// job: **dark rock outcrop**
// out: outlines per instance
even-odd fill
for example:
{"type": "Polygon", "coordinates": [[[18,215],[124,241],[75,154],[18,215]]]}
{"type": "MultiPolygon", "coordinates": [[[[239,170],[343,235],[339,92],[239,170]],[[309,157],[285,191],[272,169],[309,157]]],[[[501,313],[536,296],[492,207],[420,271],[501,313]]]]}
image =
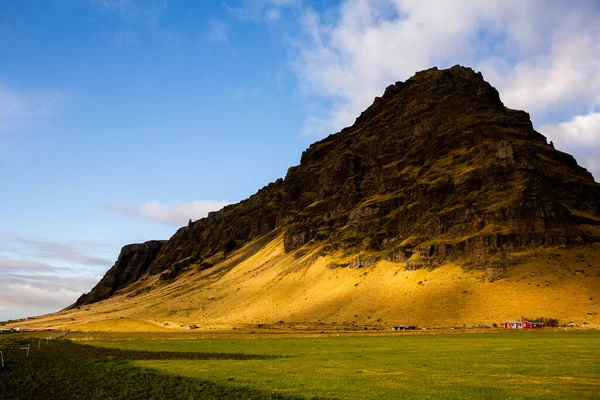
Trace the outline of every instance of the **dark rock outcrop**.
{"type": "Polygon", "coordinates": [[[127,245],[123,247],[116,262],[95,287],[88,293],[82,295],[72,307],[77,307],[86,304],[97,302],[108,298],[117,291],[124,288],[140,279],[146,272],[166,242],[153,240],[144,243],[127,245]]]}
{"type": "MultiPolygon", "coordinates": [[[[147,270],[151,275],[171,270],[177,262],[190,258],[205,259],[222,252],[224,256],[248,242],[279,228],[283,230],[285,251],[291,252],[313,243],[324,243],[326,251],[342,251],[347,254],[378,253],[372,257],[404,262],[415,268],[442,260],[472,255],[486,256],[499,252],[546,245],[566,245],[600,240],[600,184],[569,155],[555,149],[534,129],[527,113],[505,108],[496,90],[472,69],[456,66],[446,70],[430,69],[390,86],[357,119],[354,125],[311,145],[302,155],[300,165],[290,168],[284,178],[268,185],[246,200],[228,206],[180,229],[162,248],[147,270]]],[[[96,299],[104,298],[137,274],[119,277],[114,273],[96,299]]],[[[352,263],[353,267],[370,266],[372,259],[359,256],[352,263]]]]}

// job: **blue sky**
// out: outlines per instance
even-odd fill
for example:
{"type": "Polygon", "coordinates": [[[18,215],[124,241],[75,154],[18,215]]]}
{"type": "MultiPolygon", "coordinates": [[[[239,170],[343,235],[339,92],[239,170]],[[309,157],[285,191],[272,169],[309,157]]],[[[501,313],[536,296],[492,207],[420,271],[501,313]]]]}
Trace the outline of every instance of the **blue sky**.
{"type": "Polygon", "coordinates": [[[134,242],[168,238],[189,218],[197,219],[225,204],[246,198],[299,162],[301,152],[312,142],[346,126],[388,85],[432,66],[445,67],[460,63],[482,71],[485,78],[498,88],[506,106],[528,110],[537,128],[599,177],[600,171],[600,8],[596,1],[519,1],[459,2],[424,0],[348,0],[336,1],[266,0],[198,1],[170,0],[0,0],[0,222],[0,320],[58,310],[74,301],[81,292],[89,290],[115,260],[122,245],[134,242]]]}

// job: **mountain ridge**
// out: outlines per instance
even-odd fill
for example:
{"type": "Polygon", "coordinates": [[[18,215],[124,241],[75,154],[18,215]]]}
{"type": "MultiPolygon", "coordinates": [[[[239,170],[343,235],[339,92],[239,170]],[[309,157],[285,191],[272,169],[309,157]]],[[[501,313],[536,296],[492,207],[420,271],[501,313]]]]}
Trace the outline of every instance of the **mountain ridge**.
{"type": "Polygon", "coordinates": [[[504,269],[510,262],[507,252],[543,247],[600,242],[600,186],[588,171],[578,165],[574,158],[553,148],[542,135],[535,131],[527,113],[505,108],[496,90],[470,68],[456,66],[445,70],[434,68],[419,72],[406,81],[392,84],[358,117],[353,125],[315,143],[302,153],[300,164],[289,168],[285,177],[269,184],[247,199],[212,213],[179,229],[170,240],[158,245],[152,241],[127,250],[134,250],[131,259],[122,256],[91,292],[80,297],[73,307],[105,300],[135,284],[144,276],[160,275],[163,281],[172,281],[192,267],[205,272],[257,238],[265,238],[264,245],[281,233],[285,252],[301,258],[319,246],[317,256],[339,252],[352,258],[343,262],[329,264],[328,268],[367,268],[382,260],[404,264],[408,269],[433,268],[446,262],[468,257],[475,265],[504,269]]]}

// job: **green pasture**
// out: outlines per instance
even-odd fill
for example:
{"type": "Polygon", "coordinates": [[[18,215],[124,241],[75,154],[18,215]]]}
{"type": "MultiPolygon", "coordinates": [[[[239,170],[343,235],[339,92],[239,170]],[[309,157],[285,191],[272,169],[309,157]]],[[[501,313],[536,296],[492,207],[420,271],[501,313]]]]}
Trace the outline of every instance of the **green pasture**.
{"type": "Polygon", "coordinates": [[[206,353],[214,354],[227,353],[253,355],[247,359],[156,359],[140,358],[130,361],[134,366],[161,374],[210,382],[221,387],[234,387],[261,392],[266,394],[308,398],[315,397],[354,399],[396,399],[400,398],[445,399],[557,399],[596,399],[600,397],[600,331],[544,331],[530,332],[412,336],[394,336],[303,338],[203,340],[185,341],[101,341],[87,342],[95,346],[132,351],[206,353]]]}
{"type": "Polygon", "coordinates": [[[0,400],[9,399],[89,400],[122,399],[132,400],[161,399],[221,399],[244,400],[248,399],[263,400],[270,399],[289,400],[291,396],[286,396],[249,389],[216,384],[208,381],[165,374],[132,365],[137,360],[180,359],[193,360],[226,360],[256,358],[265,359],[269,356],[226,353],[132,351],[90,346],[70,342],[66,340],[42,340],[24,335],[5,335],[0,340],[0,350],[3,355],[4,366],[0,366],[0,400]]]}

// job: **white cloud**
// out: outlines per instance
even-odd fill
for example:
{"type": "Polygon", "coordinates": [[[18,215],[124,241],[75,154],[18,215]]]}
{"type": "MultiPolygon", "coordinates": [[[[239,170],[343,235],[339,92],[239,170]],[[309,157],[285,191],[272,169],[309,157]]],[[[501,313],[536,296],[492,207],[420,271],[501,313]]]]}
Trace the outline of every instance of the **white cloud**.
{"type": "Polygon", "coordinates": [[[100,274],[73,268],[64,268],[36,261],[0,258],[0,320],[29,316],[58,311],[73,303],[81,294],[90,290],[100,279],[100,274]],[[88,275],[80,275],[85,272],[88,275]]]}
{"type": "MultiPolygon", "coordinates": [[[[584,107],[591,105],[599,104],[600,97],[600,35],[593,37],[586,36],[584,32],[572,32],[569,36],[557,39],[548,54],[519,61],[513,66],[508,65],[506,61],[498,58],[483,61],[479,65],[484,74],[497,86],[505,103],[512,108],[524,109],[533,112],[542,112],[547,109],[573,104],[584,107]]],[[[600,24],[600,18],[596,21],[600,24]]]]}
{"type": "Polygon", "coordinates": [[[50,290],[31,285],[13,284],[8,285],[3,285],[3,295],[0,299],[0,306],[5,307],[13,307],[52,306],[57,311],[73,303],[81,295],[82,291],[75,289],[62,288],[55,290],[50,290]]]}
{"type": "Polygon", "coordinates": [[[580,159],[581,165],[582,165],[591,172],[594,177],[596,182],[600,182],[600,151],[596,151],[596,153],[590,156],[585,156],[580,159]]]}
{"type": "Polygon", "coordinates": [[[595,112],[585,115],[579,115],[566,122],[541,126],[538,130],[551,140],[557,149],[574,154],[580,163],[590,171],[594,176],[596,180],[600,180],[600,113],[595,112]]]}
{"type": "Polygon", "coordinates": [[[600,146],[600,113],[591,113],[589,114],[576,116],[570,121],[552,125],[545,125],[540,127],[540,131],[546,135],[558,145],[568,147],[577,147],[581,145],[590,147],[591,146],[600,146]]]}
{"type": "Polygon", "coordinates": [[[295,42],[293,66],[304,92],[331,100],[333,104],[328,114],[312,116],[303,130],[332,133],[348,125],[390,84],[398,80],[405,80],[417,71],[433,66],[446,67],[456,64],[473,66],[483,71],[485,77],[498,88],[507,106],[541,112],[576,102],[580,106],[598,104],[600,96],[600,16],[592,1],[567,2],[532,0],[528,1],[502,0],[479,1],[401,0],[344,0],[333,18],[306,8],[301,23],[304,36],[295,42]],[[322,121],[324,128],[315,128],[315,121],[322,121]]]}
{"type": "Polygon", "coordinates": [[[230,203],[219,201],[203,201],[181,202],[176,202],[169,204],[165,204],[155,201],[149,201],[136,208],[131,207],[120,203],[115,203],[108,206],[109,209],[115,212],[140,218],[148,220],[177,226],[181,226],[187,223],[189,219],[195,220],[206,216],[210,211],[217,211],[230,203]]]}
{"type": "MultiPolygon", "coordinates": [[[[6,308],[19,309],[23,309],[21,316],[30,316],[30,313],[38,314],[44,312],[56,312],[74,303],[81,294],[90,290],[99,280],[100,276],[91,276],[89,277],[77,277],[77,279],[62,279],[59,277],[52,277],[53,282],[49,283],[42,280],[37,280],[34,282],[22,282],[3,279],[0,283],[0,310],[6,308]]],[[[0,319],[7,318],[2,311],[0,313],[0,319]]]]}
{"type": "Polygon", "coordinates": [[[98,281],[103,273],[113,264],[119,249],[112,246],[88,242],[67,240],[59,241],[29,234],[0,232],[0,320],[16,317],[22,317],[57,311],[71,304],[83,293],[90,290],[98,281]]]}

